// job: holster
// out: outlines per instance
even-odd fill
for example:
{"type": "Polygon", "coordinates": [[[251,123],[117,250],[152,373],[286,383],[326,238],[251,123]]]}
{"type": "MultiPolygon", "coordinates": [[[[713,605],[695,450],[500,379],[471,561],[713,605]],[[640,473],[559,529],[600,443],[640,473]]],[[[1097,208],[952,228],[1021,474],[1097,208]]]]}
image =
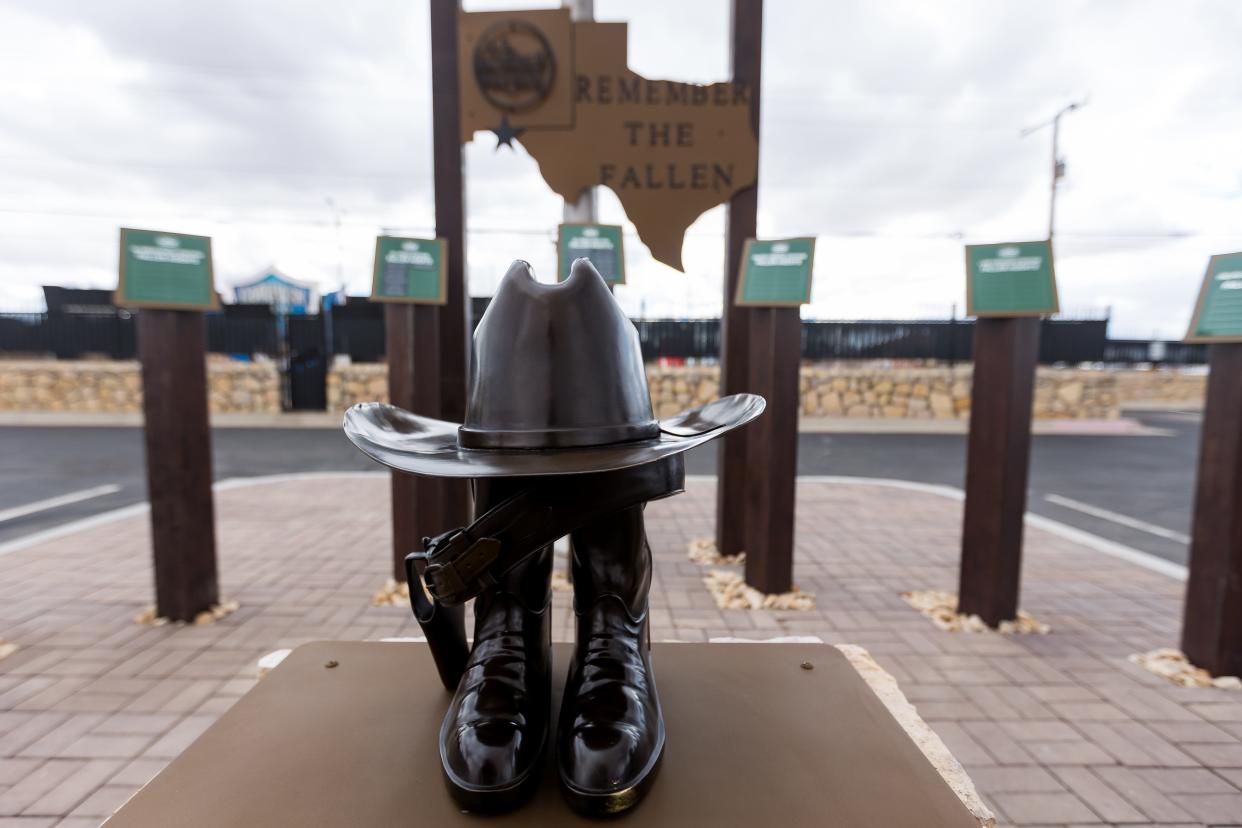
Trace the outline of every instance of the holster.
{"type": "Polygon", "coordinates": [[[639,466],[607,472],[529,478],[530,484],[465,526],[423,540],[423,551],[411,553],[404,558],[413,612],[423,630],[445,689],[456,690],[469,655],[462,614],[464,602],[482,593],[523,560],[572,531],[621,510],[684,490],[684,460],[680,454],[639,466]]]}

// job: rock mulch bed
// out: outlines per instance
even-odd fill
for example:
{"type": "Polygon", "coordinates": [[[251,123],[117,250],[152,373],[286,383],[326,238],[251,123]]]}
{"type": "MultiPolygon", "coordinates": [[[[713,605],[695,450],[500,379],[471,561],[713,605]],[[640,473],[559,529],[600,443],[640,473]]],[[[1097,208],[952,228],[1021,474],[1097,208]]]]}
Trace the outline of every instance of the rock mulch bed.
{"type": "Polygon", "coordinates": [[[769,610],[790,610],[803,611],[815,609],[815,594],[800,591],[797,587],[786,593],[765,594],[748,585],[740,573],[722,570],[711,570],[702,579],[720,609],[769,610]]]}
{"type": "Polygon", "coordinates": [[[1212,687],[1222,689],[1242,689],[1242,679],[1236,676],[1224,676],[1214,677],[1204,669],[1194,666],[1180,650],[1169,648],[1159,648],[1146,653],[1134,654],[1128,657],[1129,661],[1165,678],[1174,684],[1184,687],[1212,687]]]}
{"type": "Polygon", "coordinates": [[[188,623],[197,626],[205,626],[213,624],[236,611],[240,606],[237,601],[224,600],[197,614],[192,622],[174,621],[166,617],[157,616],[155,606],[149,606],[134,618],[135,624],[154,626],[163,626],[169,624],[184,625],[188,623]]]}
{"type": "MultiPolygon", "coordinates": [[[[920,590],[900,593],[901,597],[914,608],[927,617],[940,629],[952,632],[984,632],[992,629],[977,615],[966,615],[957,612],[958,596],[953,592],[933,590],[920,590]]],[[[1051,630],[1048,625],[1038,621],[1023,611],[1019,611],[1015,621],[1002,621],[995,631],[1005,635],[1016,634],[1046,634],[1051,630]]]]}
{"type": "Polygon", "coordinates": [[[409,584],[404,582],[398,582],[392,578],[388,578],[382,588],[372,596],[371,605],[376,607],[387,606],[393,606],[404,607],[409,606],[410,601],[409,584]]]}
{"type": "Polygon", "coordinates": [[[702,565],[740,565],[745,563],[745,551],[734,555],[721,555],[713,538],[697,538],[689,542],[688,549],[688,557],[691,562],[702,565]]]}
{"type": "MultiPolygon", "coordinates": [[[[393,606],[398,607],[406,607],[410,606],[409,587],[408,583],[398,582],[390,577],[379,591],[374,594],[371,600],[372,606],[381,607],[393,606]]],[[[572,592],[573,586],[563,568],[559,567],[553,570],[551,578],[551,591],[556,592],[572,592]]]]}

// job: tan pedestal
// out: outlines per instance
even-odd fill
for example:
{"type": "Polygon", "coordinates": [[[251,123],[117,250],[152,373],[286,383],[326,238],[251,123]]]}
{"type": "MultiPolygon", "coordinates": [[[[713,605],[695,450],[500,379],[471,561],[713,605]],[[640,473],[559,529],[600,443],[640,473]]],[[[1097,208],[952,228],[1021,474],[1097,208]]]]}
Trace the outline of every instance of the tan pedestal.
{"type": "MultiPolygon", "coordinates": [[[[821,644],[657,644],[653,655],[668,727],[668,745],[660,775],[646,801],[619,822],[648,828],[697,826],[825,826],[893,828],[969,828],[982,822],[963,803],[973,792],[964,776],[953,784],[966,795],[959,797],[889,711],[905,704],[890,686],[884,702],[839,649],[821,644]]],[[[258,826],[536,826],[599,824],[574,815],[561,800],[552,766],[531,803],[507,815],[486,818],[458,812],[442,785],[436,737],[448,696],[438,682],[425,644],[327,642],[301,646],[113,817],[108,828],[236,828],[258,826]]],[[[922,742],[937,741],[906,707],[905,726],[922,742]]],[[[556,675],[563,678],[569,649],[558,644],[554,660],[556,675]]],[[[855,649],[850,655],[869,673],[866,656],[855,649]]],[[[931,753],[940,767],[957,764],[931,753]]],[[[871,682],[882,690],[884,674],[871,682]]]]}

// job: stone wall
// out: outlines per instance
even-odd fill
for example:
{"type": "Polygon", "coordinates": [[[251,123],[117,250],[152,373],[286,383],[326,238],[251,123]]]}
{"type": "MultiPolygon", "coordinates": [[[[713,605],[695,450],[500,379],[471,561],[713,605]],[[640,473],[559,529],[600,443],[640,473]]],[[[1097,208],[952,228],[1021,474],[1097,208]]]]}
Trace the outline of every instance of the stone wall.
{"type": "MultiPolygon", "coordinates": [[[[971,366],[897,367],[874,363],[816,363],[801,366],[802,414],[814,417],[867,417],[951,419],[968,417],[971,379],[971,366]]],[[[137,362],[28,360],[0,360],[0,411],[136,412],[141,409],[141,380],[137,362]]],[[[1191,404],[1202,402],[1207,375],[1200,371],[1092,371],[1040,367],[1037,374],[1035,416],[1042,419],[1118,417],[1120,403],[1154,401],[1191,404]]],[[[278,413],[281,409],[281,378],[273,363],[246,363],[211,356],[208,365],[212,412],[278,413]]],[[[714,400],[718,394],[718,369],[716,365],[664,367],[649,363],[647,370],[653,405],[659,417],[714,400]]],[[[328,409],[338,413],[356,402],[387,400],[387,372],[383,363],[336,364],[329,373],[327,389],[328,409]]]]}
{"type": "Polygon", "coordinates": [[[1183,371],[1173,370],[1151,370],[1143,371],[1134,370],[1116,372],[1118,394],[1122,402],[1157,402],[1202,404],[1206,393],[1207,372],[1202,370],[1183,371]]]}
{"type": "MultiPolygon", "coordinates": [[[[0,360],[0,411],[139,412],[142,405],[141,372],[136,361],[106,361],[0,360]]],[[[279,373],[273,363],[249,363],[211,357],[208,361],[209,400],[211,412],[277,413],[281,411],[281,382],[279,373]]]]}
{"type": "MultiPolygon", "coordinates": [[[[802,414],[813,417],[870,417],[948,419],[969,417],[972,366],[895,368],[867,363],[821,363],[801,366],[802,414]]],[[[1115,375],[1109,372],[1040,368],[1037,373],[1034,415],[1042,419],[1108,419],[1120,416],[1115,375]]],[[[660,418],[715,399],[718,395],[718,365],[667,367],[647,364],[647,375],[654,410],[660,418]]],[[[381,364],[335,365],[328,378],[328,409],[339,412],[357,402],[387,400],[386,367],[381,364]]]]}
{"type": "MultiPolygon", "coordinates": [[[[970,366],[895,367],[865,362],[820,362],[801,367],[802,413],[810,417],[856,417],[963,418],[970,415],[970,366]]],[[[137,362],[92,360],[0,360],[0,411],[134,412],[142,410],[142,383],[137,362]]],[[[1122,402],[1201,402],[1207,385],[1206,371],[1094,371],[1040,367],[1036,375],[1035,412],[1036,418],[1117,418],[1122,402]]],[[[243,362],[212,356],[207,362],[212,412],[278,413],[281,409],[281,377],[272,362],[243,362]]],[[[717,365],[666,367],[647,364],[647,379],[657,416],[667,416],[714,399],[719,393],[717,365]]],[[[374,362],[334,365],[328,376],[328,411],[343,411],[356,402],[388,399],[388,367],[374,362]]]]}
{"type": "Polygon", "coordinates": [[[382,363],[344,363],[339,361],[332,365],[328,374],[326,395],[328,412],[343,412],[354,404],[361,402],[388,402],[387,365],[382,363]]]}
{"type": "MultiPolygon", "coordinates": [[[[820,363],[800,367],[802,415],[816,417],[947,419],[969,417],[972,366],[896,368],[858,363],[820,363]]],[[[1112,419],[1120,415],[1114,375],[1104,372],[1041,368],[1037,370],[1034,416],[1041,419],[1112,419]]],[[[648,367],[648,379],[658,416],[675,413],[686,407],[703,404],[717,397],[718,368],[706,365],[674,368],[648,367]]]]}

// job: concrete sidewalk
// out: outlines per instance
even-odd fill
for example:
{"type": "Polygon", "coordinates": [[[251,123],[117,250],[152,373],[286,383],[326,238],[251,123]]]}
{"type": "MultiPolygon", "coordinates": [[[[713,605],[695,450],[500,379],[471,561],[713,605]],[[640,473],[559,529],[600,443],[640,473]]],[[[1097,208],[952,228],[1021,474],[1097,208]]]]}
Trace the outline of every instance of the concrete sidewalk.
{"type": "MultiPolygon", "coordinates": [[[[1028,528],[1023,607],[1054,630],[1047,636],[1020,637],[940,632],[897,595],[910,589],[955,589],[962,503],[935,490],[842,482],[799,482],[796,582],[817,595],[818,608],[807,612],[718,610],[701,582],[706,570],[685,557],[689,540],[712,534],[713,481],[695,478],[686,494],[650,505],[647,514],[658,574],[651,596],[655,637],[691,640],[797,634],[862,645],[873,653],[966,766],[1003,825],[1242,825],[1242,691],[1179,688],[1125,661],[1129,654],[1176,644],[1183,584],[1177,578],[1104,553],[1056,531],[1055,525],[1028,528]]],[[[136,512],[0,555],[0,636],[21,648],[0,663],[0,827],[95,826],[199,734],[253,684],[256,659],[275,649],[320,639],[363,639],[417,634],[407,608],[371,606],[369,600],[388,572],[388,483],[383,476],[325,477],[227,489],[217,493],[220,563],[225,594],[242,604],[237,613],[210,627],[141,627],[132,621],[151,599],[147,516],[136,512]]],[[[555,637],[570,639],[569,594],[556,593],[555,637]]]]}

